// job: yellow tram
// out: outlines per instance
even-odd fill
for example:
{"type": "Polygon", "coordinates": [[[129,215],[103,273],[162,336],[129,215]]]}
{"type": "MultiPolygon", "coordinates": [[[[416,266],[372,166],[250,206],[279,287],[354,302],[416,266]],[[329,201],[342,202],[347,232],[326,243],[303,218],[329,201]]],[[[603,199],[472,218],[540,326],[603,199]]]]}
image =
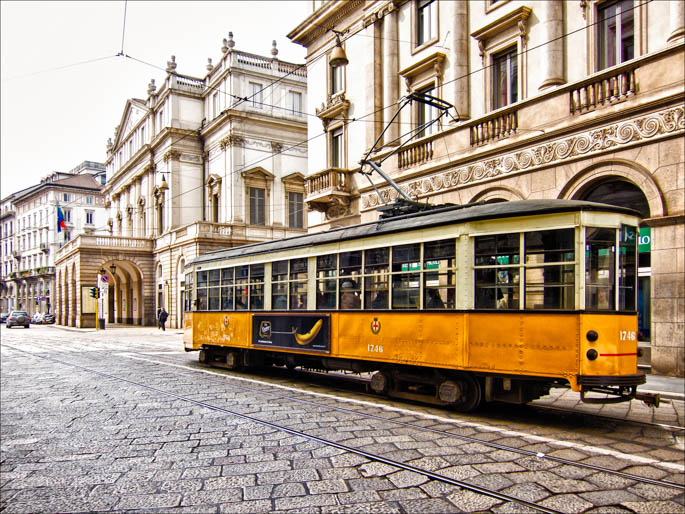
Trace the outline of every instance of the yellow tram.
{"type": "Polygon", "coordinates": [[[447,405],[464,412],[485,401],[527,402],[547,393],[551,386],[569,386],[589,402],[615,402],[638,398],[653,404],[659,399],[636,391],[645,378],[637,369],[636,263],[638,218],[633,210],[596,203],[560,200],[525,201],[443,207],[319,233],[216,251],[196,258],[189,264],[185,282],[188,310],[184,317],[184,344],[187,351],[200,350],[200,362],[232,369],[269,365],[373,373],[369,386],[377,393],[447,405]]]}

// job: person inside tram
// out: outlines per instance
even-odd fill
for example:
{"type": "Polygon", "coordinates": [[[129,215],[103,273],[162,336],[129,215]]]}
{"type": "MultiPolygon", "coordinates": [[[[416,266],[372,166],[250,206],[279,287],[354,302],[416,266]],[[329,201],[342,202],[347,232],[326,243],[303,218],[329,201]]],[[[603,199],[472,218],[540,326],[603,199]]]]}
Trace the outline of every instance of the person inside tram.
{"type": "Polygon", "coordinates": [[[357,288],[356,284],[353,280],[347,279],[342,282],[341,287],[342,295],[341,293],[340,309],[361,309],[361,300],[357,293],[357,288]]]}
{"type": "Polygon", "coordinates": [[[426,303],[425,307],[429,309],[444,309],[445,307],[444,303],[441,297],[438,289],[430,288],[427,291],[427,296],[426,303]]]}
{"type": "Polygon", "coordinates": [[[372,302],[371,308],[375,310],[376,309],[388,309],[388,291],[384,289],[379,289],[376,294],[372,302]]]}

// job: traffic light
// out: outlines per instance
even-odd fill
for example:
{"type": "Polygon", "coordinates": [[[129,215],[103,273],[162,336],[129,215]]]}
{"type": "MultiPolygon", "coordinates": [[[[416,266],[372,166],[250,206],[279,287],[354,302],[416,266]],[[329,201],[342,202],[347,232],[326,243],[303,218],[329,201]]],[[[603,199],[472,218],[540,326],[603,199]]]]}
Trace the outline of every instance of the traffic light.
{"type": "Polygon", "coordinates": [[[93,288],[90,288],[90,296],[93,298],[99,298],[99,288],[95,287],[91,287],[93,288]]]}

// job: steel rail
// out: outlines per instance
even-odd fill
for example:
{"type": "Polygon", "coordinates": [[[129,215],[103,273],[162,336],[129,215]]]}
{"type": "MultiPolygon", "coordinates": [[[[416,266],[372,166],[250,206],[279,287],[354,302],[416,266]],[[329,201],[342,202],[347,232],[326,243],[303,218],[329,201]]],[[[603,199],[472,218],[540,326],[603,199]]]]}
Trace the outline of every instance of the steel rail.
{"type": "MultiPolygon", "coordinates": [[[[564,464],[605,473],[648,484],[669,487],[685,491],[685,486],[674,482],[659,480],[610,469],[595,465],[570,460],[559,457],[552,456],[539,452],[532,451],[483,440],[473,437],[453,433],[446,431],[394,420],[368,413],[342,407],[336,407],[309,400],[299,399],[252,387],[224,384],[231,388],[259,393],[282,399],[315,406],[339,412],[355,414],[368,418],[383,421],[419,431],[434,433],[447,436],[471,443],[478,443],[496,449],[564,464]]],[[[213,382],[220,383],[216,380],[208,379],[213,382]]],[[[268,387],[273,384],[263,383],[268,387]]],[[[301,392],[307,395],[307,390],[301,392]]],[[[185,368],[191,371],[194,368],[185,368]]]]}
{"type": "Polygon", "coordinates": [[[48,360],[105,378],[139,387],[171,398],[189,403],[206,409],[247,420],[298,437],[319,443],[325,446],[329,446],[364,457],[370,460],[382,463],[408,471],[445,483],[506,502],[516,503],[540,512],[552,514],[562,514],[561,512],[544,506],[482,487],[471,484],[397,461],[319,437],[244,414],[236,412],[201,401],[186,397],[145,384],[52,357],[31,353],[12,346],[3,344],[19,352],[35,358],[48,360]]]}

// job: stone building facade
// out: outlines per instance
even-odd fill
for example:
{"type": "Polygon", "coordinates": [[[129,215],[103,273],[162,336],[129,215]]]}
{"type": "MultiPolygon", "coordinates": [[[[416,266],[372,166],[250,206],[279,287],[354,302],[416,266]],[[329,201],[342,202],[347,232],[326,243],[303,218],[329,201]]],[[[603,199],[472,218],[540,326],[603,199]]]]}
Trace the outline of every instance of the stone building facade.
{"type": "Polygon", "coordinates": [[[585,199],[633,207],[642,213],[640,256],[640,344],[654,373],[682,375],[685,370],[685,279],[684,36],[684,2],[624,0],[469,1],[417,0],[331,1],[313,2],[313,11],[288,37],[307,48],[309,95],[308,111],[316,114],[322,122],[309,124],[309,171],[305,181],[310,231],[378,219],[377,207],[394,201],[398,194],[375,173],[361,175],[359,163],[381,138],[370,156],[411,197],[431,204],[485,202],[546,198],[585,199]],[[429,94],[453,105],[442,118],[440,109],[412,100],[393,121],[402,99],[411,94],[429,94]],[[337,39],[349,58],[347,66],[332,67],[329,60],[337,39]]]}
{"type": "Polygon", "coordinates": [[[106,171],[102,163],[85,161],[69,172],[54,172],[41,179],[40,183],[15,193],[3,199],[2,214],[0,221],[2,228],[2,257],[0,271],[0,307],[5,312],[14,309],[26,310],[30,315],[36,312],[46,313],[54,311],[55,255],[62,246],[80,234],[93,234],[105,227],[104,202],[100,177],[106,171]],[[61,210],[64,220],[64,228],[57,229],[57,208],[61,210]]]}
{"type": "Polygon", "coordinates": [[[275,41],[269,58],[237,50],[230,32],[222,44],[220,59],[215,63],[208,59],[206,76],[199,78],[180,74],[174,56],[167,63],[166,75],[161,85],[149,82],[146,99],[129,99],[107,150],[107,182],[104,191],[107,213],[106,234],[77,237],[61,249],[57,262],[57,299],[62,307],[58,323],[80,327],[95,326],[95,311],[87,297],[88,288],[96,285],[99,274],[106,277],[98,312],[105,323],[154,324],[157,310],[163,306],[169,313],[168,326],[182,328],[185,303],[184,266],[192,258],[216,249],[306,233],[306,217],[303,213],[304,179],[307,170],[306,119],[302,110],[306,100],[306,67],[278,60],[275,41]]]}

